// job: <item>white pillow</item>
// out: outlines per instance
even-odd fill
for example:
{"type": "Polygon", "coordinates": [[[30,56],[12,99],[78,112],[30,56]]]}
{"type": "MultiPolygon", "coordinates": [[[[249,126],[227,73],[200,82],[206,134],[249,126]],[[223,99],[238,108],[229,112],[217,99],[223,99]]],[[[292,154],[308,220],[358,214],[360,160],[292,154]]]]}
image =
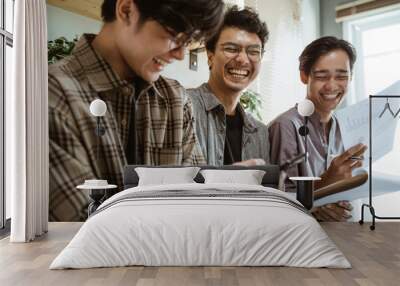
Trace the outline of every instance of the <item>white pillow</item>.
{"type": "Polygon", "coordinates": [[[263,177],[266,172],[261,170],[220,170],[210,169],[208,170],[203,170],[200,172],[204,178],[206,183],[231,183],[242,184],[257,185],[261,185],[263,177]]]}
{"type": "Polygon", "coordinates": [[[138,175],[139,179],[138,186],[158,185],[173,184],[195,183],[194,179],[201,168],[197,167],[167,168],[158,168],[138,167],[134,169],[138,175]]]}

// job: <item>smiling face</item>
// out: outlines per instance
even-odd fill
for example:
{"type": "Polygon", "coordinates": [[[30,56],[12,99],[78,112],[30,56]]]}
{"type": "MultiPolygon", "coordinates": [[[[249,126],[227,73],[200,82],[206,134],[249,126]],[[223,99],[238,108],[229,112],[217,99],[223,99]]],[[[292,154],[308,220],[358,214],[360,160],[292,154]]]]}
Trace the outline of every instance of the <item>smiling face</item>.
{"type": "Polygon", "coordinates": [[[210,68],[210,81],[219,86],[219,89],[231,91],[236,93],[245,89],[258,75],[260,68],[260,60],[256,61],[249,59],[249,55],[252,59],[257,59],[257,52],[260,53],[262,49],[262,44],[257,34],[238,29],[239,28],[228,27],[222,31],[216,45],[215,52],[207,51],[210,68]]]}
{"type": "Polygon", "coordinates": [[[117,27],[115,30],[115,44],[125,65],[144,80],[150,82],[156,81],[159,77],[160,73],[167,64],[171,64],[175,60],[182,60],[184,57],[184,46],[178,42],[174,32],[164,27],[154,20],[148,20],[143,23],[139,23],[139,13],[133,0],[121,0],[117,10],[117,27]]]}
{"type": "Polygon", "coordinates": [[[303,83],[307,85],[307,98],[311,100],[314,103],[316,111],[325,114],[330,114],[337,106],[341,101],[347,92],[351,76],[350,63],[347,53],[343,50],[333,50],[322,56],[318,59],[312,68],[310,74],[306,75],[304,71],[301,71],[301,79],[303,83]]]}

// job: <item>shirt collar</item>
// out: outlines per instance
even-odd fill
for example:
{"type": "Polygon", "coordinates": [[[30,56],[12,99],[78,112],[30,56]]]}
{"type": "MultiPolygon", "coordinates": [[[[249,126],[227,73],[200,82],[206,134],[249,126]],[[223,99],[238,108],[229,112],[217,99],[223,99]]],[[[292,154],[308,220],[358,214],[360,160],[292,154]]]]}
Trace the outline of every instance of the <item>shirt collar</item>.
{"type": "Polygon", "coordinates": [[[207,112],[210,111],[219,106],[223,107],[223,106],[218,99],[212,92],[208,84],[209,83],[205,83],[200,86],[201,93],[200,93],[203,99],[204,105],[205,103],[205,108],[207,112]]]}
{"type": "MultiPolygon", "coordinates": [[[[321,119],[320,115],[316,112],[314,112],[310,117],[309,115],[309,120],[315,124],[321,124],[321,119]]],[[[334,112],[333,112],[330,121],[331,119],[332,124],[336,124],[336,116],[334,112]]],[[[297,102],[295,106],[296,112],[297,110],[298,103],[297,102]]],[[[300,114],[298,115],[301,117],[303,117],[300,114]]]]}
{"type": "MultiPolygon", "coordinates": [[[[96,92],[103,92],[128,86],[134,85],[134,83],[126,80],[122,80],[105,59],[95,50],[91,44],[96,35],[92,34],[83,34],[76,44],[71,54],[76,57],[84,70],[90,84],[96,92]]],[[[144,82],[142,91],[147,91],[151,88],[154,89],[155,93],[162,96],[160,92],[155,88],[154,83],[150,83],[144,82]]]]}
{"type": "MultiPolygon", "coordinates": [[[[200,86],[200,88],[202,92],[200,93],[203,98],[203,99],[205,106],[206,111],[209,111],[214,109],[219,106],[223,109],[223,105],[222,104],[218,99],[212,92],[208,84],[209,83],[205,83],[200,86]]],[[[237,109],[240,113],[243,119],[243,122],[245,130],[249,132],[254,132],[256,129],[256,127],[250,119],[249,117],[240,103],[239,103],[237,107],[237,109]]]]}
{"type": "Polygon", "coordinates": [[[257,129],[255,125],[246,112],[241,104],[239,103],[237,107],[237,110],[241,113],[243,120],[244,127],[245,131],[249,132],[251,133],[256,131],[257,129]]]}

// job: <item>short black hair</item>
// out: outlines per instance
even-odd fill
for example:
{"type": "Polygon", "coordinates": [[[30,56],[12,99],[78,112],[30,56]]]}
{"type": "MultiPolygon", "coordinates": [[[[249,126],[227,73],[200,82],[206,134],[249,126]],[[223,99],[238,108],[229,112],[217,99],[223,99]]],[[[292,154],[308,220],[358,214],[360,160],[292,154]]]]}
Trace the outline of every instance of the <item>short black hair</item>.
{"type": "Polygon", "coordinates": [[[221,25],[216,34],[209,39],[206,43],[206,49],[213,52],[215,51],[216,45],[223,30],[231,27],[240,29],[248,32],[257,34],[262,44],[262,48],[263,50],[269,36],[269,32],[267,26],[265,22],[261,21],[257,12],[253,9],[249,7],[246,7],[240,10],[237,5],[231,6],[233,7],[228,8],[224,15],[224,18],[221,25]]]}
{"type": "Polygon", "coordinates": [[[324,55],[334,50],[342,50],[346,52],[349,58],[351,72],[353,69],[353,67],[356,60],[356,51],[353,45],[346,41],[332,36],[326,36],[313,41],[304,49],[299,58],[299,67],[300,71],[303,71],[306,75],[310,74],[312,68],[319,58],[324,55]]]}
{"type": "MultiPolygon", "coordinates": [[[[203,38],[207,38],[214,34],[221,23],[224,4],[222,0],[132,0],[135,4],[140,14],[140,20],[142,23],[148,20],[154,20],[178,33],[184,33],[189,36],[195,36],[195,40],[199,40],[203,38]]],[[[104,0],[101,9],[101,15],[104,22],[106,23],[115,21],[116,15],[116,4],[117,0],[104,0]]]]}

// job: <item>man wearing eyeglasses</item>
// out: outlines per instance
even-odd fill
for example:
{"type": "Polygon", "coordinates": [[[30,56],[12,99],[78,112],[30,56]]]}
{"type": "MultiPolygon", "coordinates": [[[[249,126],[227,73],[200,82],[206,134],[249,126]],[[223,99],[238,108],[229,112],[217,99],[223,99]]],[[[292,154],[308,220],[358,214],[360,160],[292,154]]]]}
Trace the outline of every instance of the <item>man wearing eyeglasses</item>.
{"type": "Polygon", "coordinates": [[[241,94],[257,76],[259,72],[265,44],[269,34],[266,24],[260,20],[257,13],[249,8],[240,10],[235,6],[226,11],[223,23],[216,35],[206,42],[206,47],[210,72],[208,82],[195,89],[191,89],[188,91],[191,96],[193,104],[193,110],[196,122],[196,132],[204,155],[208,164],[218,166],[236,163],[247,165],[265,164],[269,159],[268,135],[266,126],[245,112],[239,101],[241,94]]]}
{"type": "Polygon", "coordinates": [[[71,55],[49,67],[49,125],[50,147],[50,220],[73,221],[86,219],[88,200],[84,193],[77,191],[76,187],[88,179],[105,179],[110,184],[115,184],[122,188],[122,169],[128,164],[167,165],[195,165],[205,163],[195,136],[191,103],[184,89],[177,81],[161,77],[160,74],[166,66],[177,60],[183,60],[185,47],[192,39],[197,40],[211,36],[217,29],[222,19],[223,5],[222,0],[104,0],[101,11],[104,24],[98,35],[84,34],[77,43],[71,55]],[[107,104],[107,112],[100,122],[105,129],[105,135],[98,139],[95,134],[96,120],[89,112],[89,106],[92,101],[99,98],[107,104]]]}
{"type": "MultiPolygon", "coordinates": [[[[352,176],[352,170],[363,165],[359,159],[366,149],[366,145],[360,144],[345,150],[343,144],[338,121],[334,115],[334,110],[346,95],[352,75],[353,66],[356,59],[356,52],[351,44],[343,40],[332,37],[323,37],[314,41],[307,46],[299,57],[300,65],[300,78],[307,88],[306,98],[312,101],[315,107],[315,112],[309,117],[308,157],[307,161],[291,168],[287,172],[289,176],[306,176],[321,177],[321,181],[316,181],[316,188],[320,188],[352,176]]],[[[298,130],[304,123],[304,118],[298,114],[297,108],[293,107],[279,116],[269,124],[269,131],[271,150],[271,162],[275,164],[281,164],[301,153],[305,153],[304,138],[300,135],[298,130]]],[[[348,201],[340,201],[315,208],[313,212],[314,216],[321,221],[345,221],[351,217],[350,212],[352,207],[348,201]]]]}

